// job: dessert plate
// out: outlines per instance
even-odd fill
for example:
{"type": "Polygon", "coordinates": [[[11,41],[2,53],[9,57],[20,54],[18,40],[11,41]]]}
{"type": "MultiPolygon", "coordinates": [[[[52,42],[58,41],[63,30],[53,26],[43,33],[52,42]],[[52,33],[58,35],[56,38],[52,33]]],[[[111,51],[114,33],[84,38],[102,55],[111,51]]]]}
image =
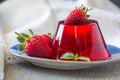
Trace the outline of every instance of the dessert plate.
{"type": "Polygon", "coordinates": [[[57,69],[72,70],[77,69],[86,68],[98,65],[100,65],[111,62],[115,61],[120,60],[120,49],[118,47],[111,45],[107,45],[108,49],[111,54],[112,55],[110,59],[102,61],[93,61],[89,62],[77,61],[69,61],[55,60],[42,58],[30,57],[26,55],[21,51],[18,50],[18,46],[20,45],[15,45],[11,47],[10,50],[11,54],[15,56],[24,60],[28,61],[37,66],[48,68],[57,69]]]}

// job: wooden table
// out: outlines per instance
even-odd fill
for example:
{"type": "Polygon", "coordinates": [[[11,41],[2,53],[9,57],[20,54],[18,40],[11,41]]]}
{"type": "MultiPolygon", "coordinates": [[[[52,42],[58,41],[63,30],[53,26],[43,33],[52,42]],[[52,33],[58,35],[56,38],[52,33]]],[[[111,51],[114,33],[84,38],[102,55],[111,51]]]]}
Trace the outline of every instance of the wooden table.
{"type": "Polygon", "coordinates": [[[120,80],[120,61],[116,61],[118,62],[109,63],[102,65],[89,68],[77,70],[62,70],[48,69],[40,67],[35,66],[27,62],[20,62],[12,64],[7,64],[6,62],[5,67],[5,79],[3,80],[120,80]]]}

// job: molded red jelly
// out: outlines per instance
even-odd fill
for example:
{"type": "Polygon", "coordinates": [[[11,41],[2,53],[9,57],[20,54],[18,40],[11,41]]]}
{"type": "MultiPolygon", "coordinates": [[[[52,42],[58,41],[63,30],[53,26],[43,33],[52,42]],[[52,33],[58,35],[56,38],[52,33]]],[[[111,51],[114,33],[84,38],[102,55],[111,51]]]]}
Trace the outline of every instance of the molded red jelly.
{"type": "Polygon", "coordinates": [[[64,21],[60,21],[58,24],[58,26],[55,34],[53,39],[52,46],[54,54],[58,57],[55,59],[60,59],[61,55],[62,55],[66,52],[73,52],[75,55],[76,53],[80,56],[88,57],[93,61],[105,60],[109,58],[111,56],[107,49],[106,44],[103,37],[98,24],[97,21],[93,20],[89,20],[89,23],[85,25],[64,25],[64,21]]]}

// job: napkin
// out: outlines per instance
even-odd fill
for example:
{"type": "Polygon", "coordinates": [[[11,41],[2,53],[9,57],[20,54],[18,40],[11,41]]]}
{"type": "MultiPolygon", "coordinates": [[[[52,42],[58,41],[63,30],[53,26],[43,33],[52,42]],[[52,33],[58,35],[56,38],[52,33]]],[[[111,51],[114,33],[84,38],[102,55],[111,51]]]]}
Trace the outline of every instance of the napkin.
{"type": "Polygon", "coordinates": [[[5,48],[4,44],[0,43],[0,80],[3,80],[4,76],[4,56],[5,48]]]}
{"type": "Polygon", "coordinates": [[[14,0],[10,1],[7,1],[0,5],[0,11],[1,17],[3,22],[5,39],[7,43],[8,46],[15,44],[16,44],[17,40],[16,41],[16,36],[14,32],[16,31],[17,32],[23,32],[28,33],[28,29],[32,29],[36,34],[51,33],[53,33],[56,27],[55,23],[56,24],[57,23],[55,19],[53,14],[54,14],[50,9],[48,5],[43,1],[45,0],[30,0],[32,1],[26,0],[21,1],[19,0],[14,0]],[[12,5],[9,5],[10,4],[12,5]]]}
{"type": "Polygon", "coordinates": [[[120,41],[118,41],[120,37],[119,38],[120,23],[119,18],[120,20],[120,14],[109,12],[111,11],[107,11],[100,9],[94,8],[94,10],[89,13],[91,15],[90,18],[93,19],[97,20],[100,28],[104,37],[104,38],[106,42],[106,43],[114,45],[118,47],[120,47],[120,41]]]}
{"type": "Polygon", "coordinates": [[[0,80],[3,80],[4,76],[4,59],[5,47],[6,47],[5,42],[3,38],[3,30],[0,22],[0,80]]]}

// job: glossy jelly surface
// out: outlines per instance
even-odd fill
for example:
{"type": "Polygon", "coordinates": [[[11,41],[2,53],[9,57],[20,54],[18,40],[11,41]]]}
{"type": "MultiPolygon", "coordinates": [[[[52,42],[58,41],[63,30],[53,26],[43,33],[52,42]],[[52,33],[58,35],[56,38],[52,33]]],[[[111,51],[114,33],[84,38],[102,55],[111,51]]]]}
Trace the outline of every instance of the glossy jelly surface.
{"type": "Polygon", "coordinates": [[[98,24],[97,21],[93,20],[89,20],[89,24],[85,25],[64,25],[64,21],[60,21],[58,24],[58,26],[55,34],[53,39],[52,46],[54,54],[58,57],[55,59],[60,59],[60,58],[64,53],[69,52],[73,52],[74,54],[78,54],[80,56],[89,57],[91,60],[92,61],[106,60],[107,59],[110,57],[110,54],[107,49],[106,44],[103,37],[98,24]]]}

